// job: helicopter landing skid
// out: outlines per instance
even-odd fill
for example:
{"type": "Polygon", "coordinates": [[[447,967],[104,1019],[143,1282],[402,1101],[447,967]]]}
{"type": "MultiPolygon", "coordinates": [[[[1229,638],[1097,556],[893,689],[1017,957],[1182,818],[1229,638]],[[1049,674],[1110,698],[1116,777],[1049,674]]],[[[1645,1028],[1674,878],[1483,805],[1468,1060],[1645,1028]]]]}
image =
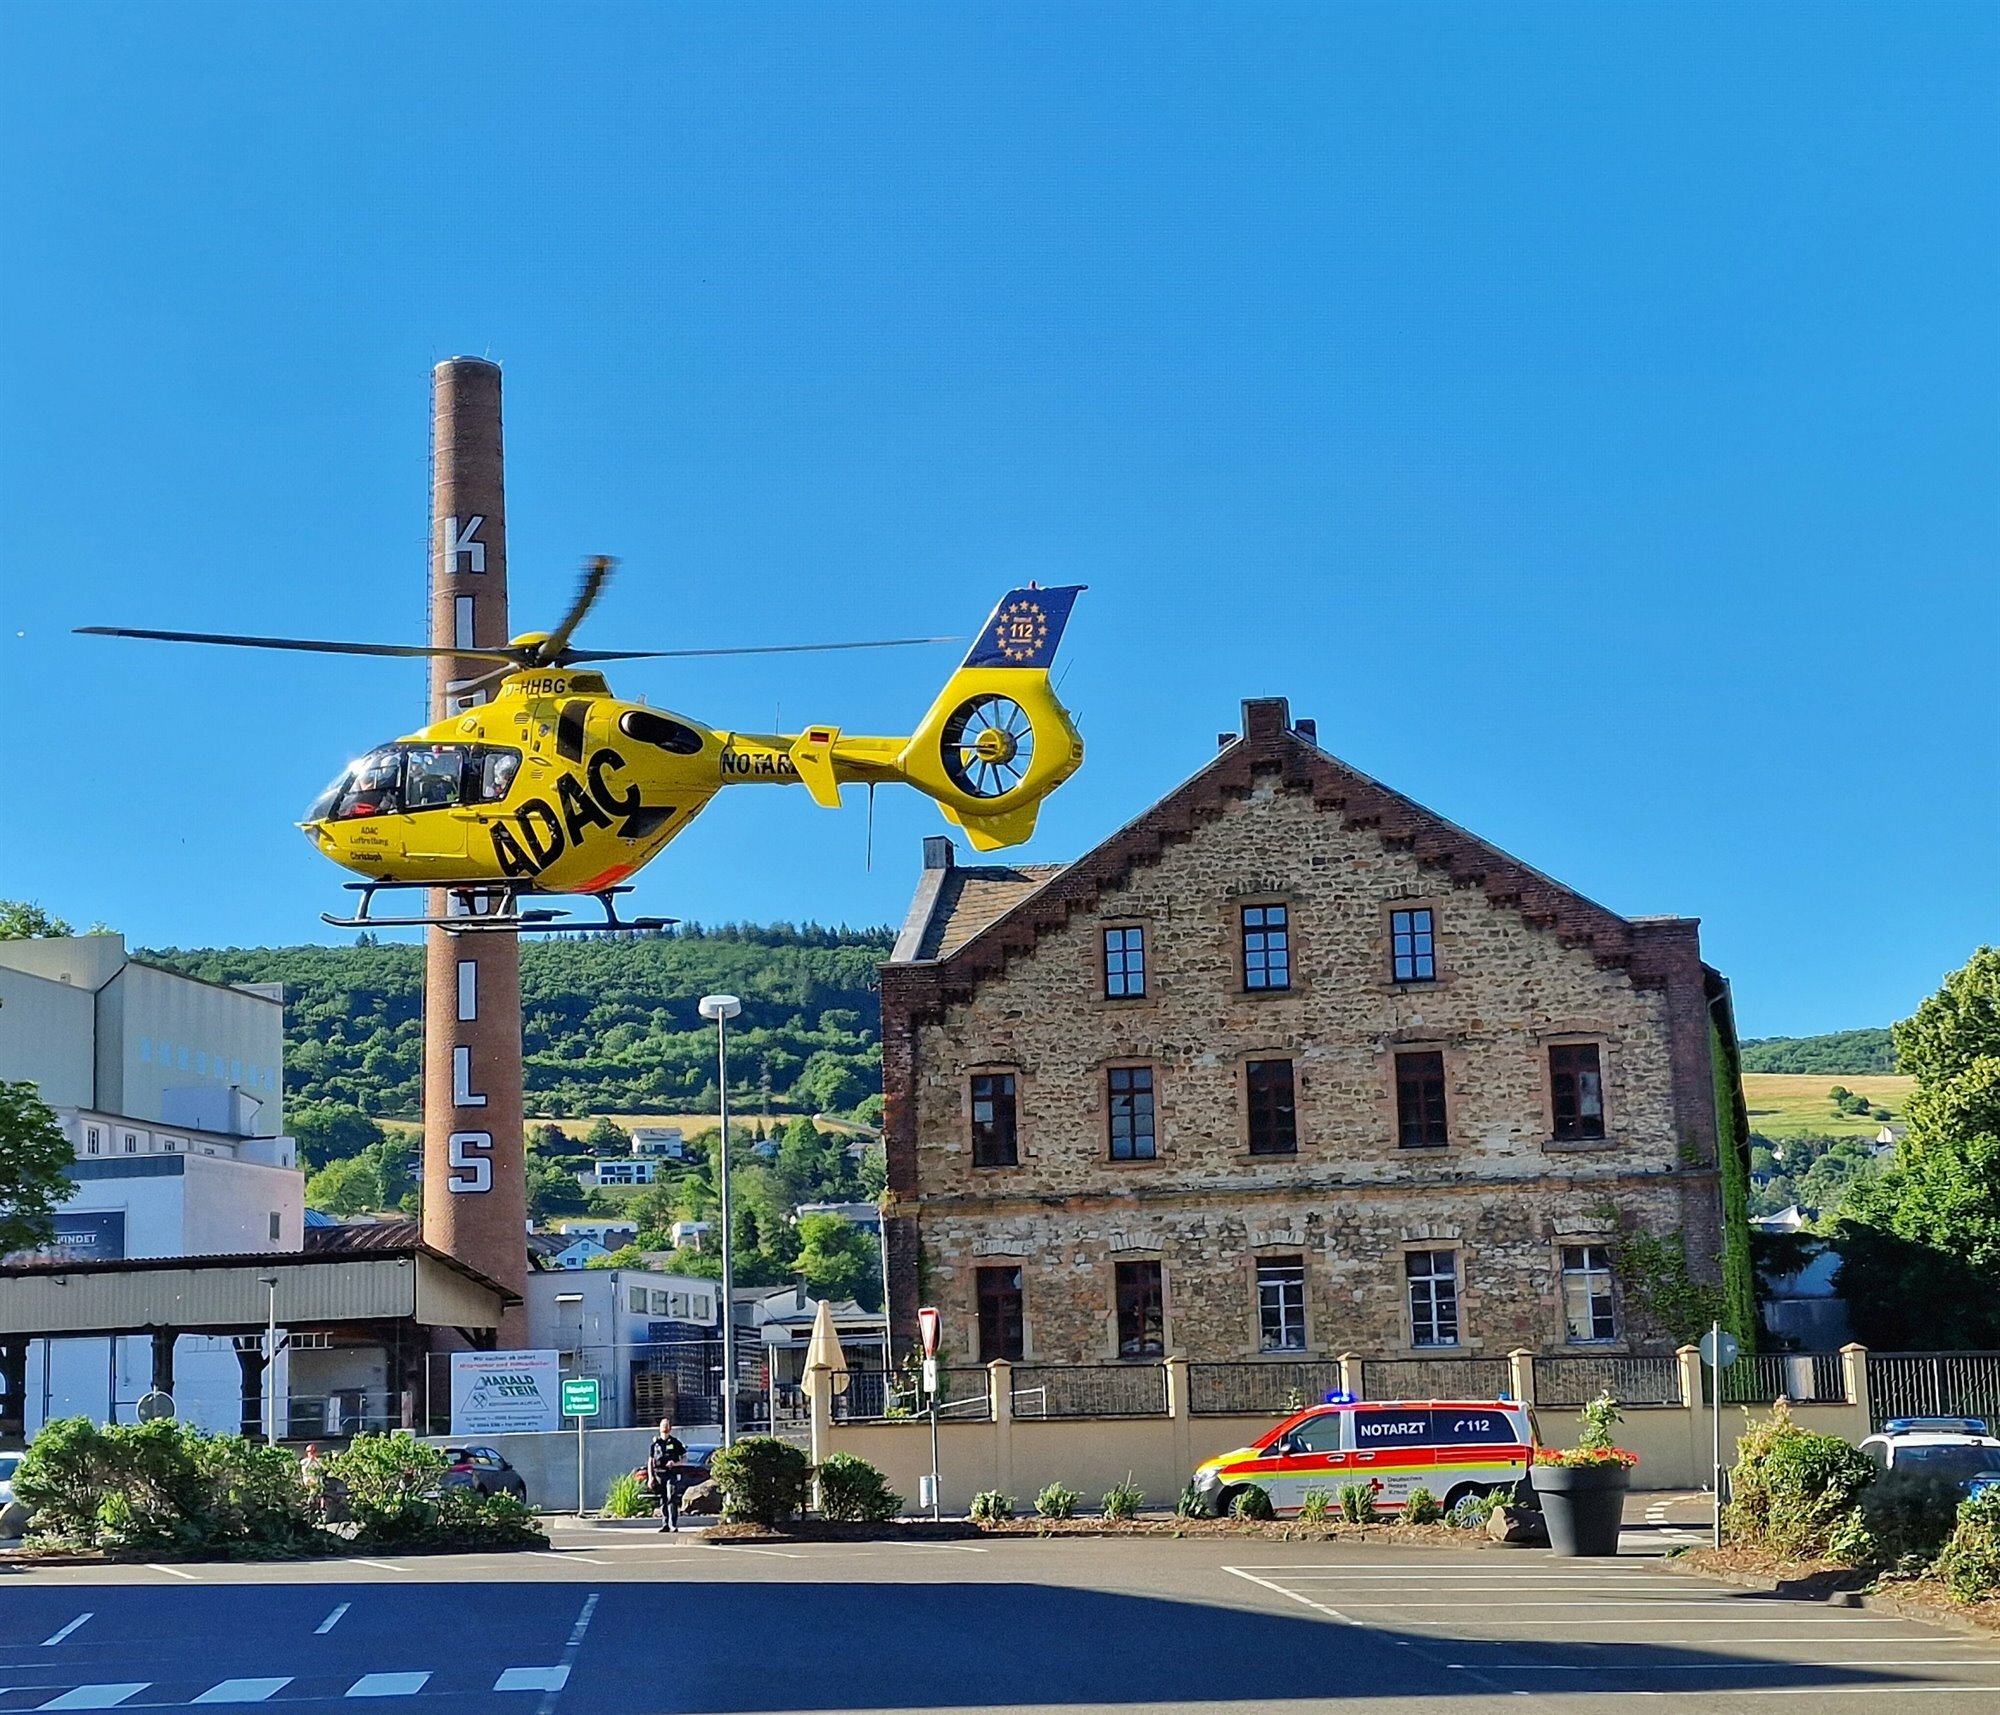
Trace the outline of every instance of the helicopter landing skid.
{"type": "Polygon", "coordinates": [[[440,928],[449,933],[611,933],[658,930],[675,925],[679,919],[651,916],[622,919],[617,912],[617,896],[632,891],[629,886],[612,887],[573,897],[593,899],[603,914],[601,921],[572,921],[569,909],[523,905],[523,899],[558,897],[522,888],[484,884],[463,887],[437,886],[427,883],[385,881],[346,883],[348,890],[362,895],[354,915],[345,918],[322,912],[322,921],[333,927],[362,930],[385,928],[440,928]],[[377,892],[408,890],[445,893],[452,906],[445,915],[379,916],[373,912],[377,892]]]}

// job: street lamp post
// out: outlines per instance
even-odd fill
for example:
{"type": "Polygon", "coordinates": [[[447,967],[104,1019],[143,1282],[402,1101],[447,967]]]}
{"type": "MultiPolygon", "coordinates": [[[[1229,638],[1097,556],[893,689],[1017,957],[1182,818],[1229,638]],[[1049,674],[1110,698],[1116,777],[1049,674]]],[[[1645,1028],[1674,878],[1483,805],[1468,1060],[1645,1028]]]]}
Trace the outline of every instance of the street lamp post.
{"type": "Polygon", "coordinates": [[[723,1446],[735,1444],[737,1424],[737,1371],[733,1332],[733,1244],[729,1152],[727,1021],[741,1013],[742,1002],[729,993],[704,996],[697,1005],[701,1017],[713,1020],[717,1028],[718,1080],[720,1135],[717,1176],[721,1227],[721,1314],[723,1353],[723,1446]]]}
{"type": "Polygon", "coordinates": [[[265,1408],[267,1445],[275,1445],[277,1412],[275,1389],[275,1359],[277,1354],[276,1309],[277,1277],[259,1277],[260,1284],[267,1286],[268,1306],[264,1369],[262,1378],[265,1408]]]}

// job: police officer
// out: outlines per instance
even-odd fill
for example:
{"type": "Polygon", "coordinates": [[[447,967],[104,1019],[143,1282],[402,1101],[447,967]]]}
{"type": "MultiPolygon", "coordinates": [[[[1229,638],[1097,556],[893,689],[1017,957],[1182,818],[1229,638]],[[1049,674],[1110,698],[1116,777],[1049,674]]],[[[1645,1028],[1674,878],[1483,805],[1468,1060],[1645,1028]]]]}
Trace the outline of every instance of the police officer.
{"type": "Polygon", "coordinates": [[[647,1461],[648,1483],[659,1501],[662,1519],[660,1531],[677,1531],[681,1488],[681,1474],[678,1468],[687,1460],[687,1450],[684,1443],[675,1435],[672,1420],[663,1418],[649,1446],[647,1461]]]}

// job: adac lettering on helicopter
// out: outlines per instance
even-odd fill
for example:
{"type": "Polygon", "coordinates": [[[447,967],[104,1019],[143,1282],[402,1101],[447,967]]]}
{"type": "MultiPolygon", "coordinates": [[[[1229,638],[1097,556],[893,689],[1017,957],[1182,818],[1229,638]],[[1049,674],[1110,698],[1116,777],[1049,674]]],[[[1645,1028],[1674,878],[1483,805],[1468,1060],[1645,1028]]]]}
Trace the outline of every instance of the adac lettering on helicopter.
{"type": "Polygon", "coordinates": [[[539,874],[572,846],[580,844],[591,827],[614,829],[623,838],[644,837],[672,815],[671,809],[643,806],[639,786],[628,782],[622,788],[613,777],[628,766],[618,751],[605,747],[592,752],[580,775],[566,772],[557,777],[553,803],[541,796],[525,799],[511,819],[495,821],[490,828],[495,857],[503,875],[510,878],[539,874]]]}

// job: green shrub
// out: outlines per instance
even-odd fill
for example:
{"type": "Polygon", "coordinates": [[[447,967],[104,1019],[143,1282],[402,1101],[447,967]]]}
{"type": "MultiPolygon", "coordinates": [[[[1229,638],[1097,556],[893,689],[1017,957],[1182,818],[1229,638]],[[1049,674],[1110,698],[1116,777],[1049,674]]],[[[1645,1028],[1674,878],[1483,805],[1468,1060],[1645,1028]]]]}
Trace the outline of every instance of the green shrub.
{"type": "Polygon", "coordinates": [[[1144,1500],[1144,1493],[1134,1482],[1129,1472],[1127,1478],[1114,1486],[1103,1495],[1101,1504],[1105,1518],[1116,1521],[1125,1521],[1135,1517],[1144,1500]]]}
{"type": "Polygon", "coordinates": [[[1365,1524],[1377,1522],[1379,1518],[1375,1503],[1375,1490],[1371,1484],[1357,1483],[1342,1486],[1337,1493],[1342,1519],[1348,1523],[1365,1524]]]}
{"type": "MultiPolygon", "coordinates": [[[[435,1521],[429,1530],[405,1545],[448,1552],[547,1547],[547,1538],[531,1507],[507,1493],[485,1495],[467,1486],[443,1489],[438,1496],[435,1521]]],[[[354,1539],[357,1547],[364,1545],[365,1532],[354,1539]]],[[[367,1546],[382,1546],[376,1542],[367,1542],[367,1546]]]]}
{"type": "Polygon", "coordinates": [[[1413,1524],[1431,1524],[1439,1522],[1444,1516],[1443,1507],[1435,1495],[1426,1487],[1419,1486],[1412,1489],[1407,1496],[1403,1515],[1405,1522],[1413,1524]]]}
{"type": "Polygon", "coordinates": [[[988,1490],[977,1493],[972,1500],[969,1516],[976,1522],[1000,1522],[1013,1517],[1014,1503],[1012,1498],[997,1490],[988,1490]]]}
{"type": "Polygon", "coordinates": [[[904,1497],[888,1488],[884,1474],[868,1461],[850,1453],[837,1452],[829,1456],[817,1469],[820,1515],[831,1522],[877,1522],[895,1518],[902,1509],[904,1497]]]}
{"type": "Polygon", "coordinates": [[[1874,1482],[1878,1471],[1870,1457],[1839,1437],[1811,1432],[1796,1426],[1782,1400],[1767,1420],[1754,1424],[1738,1442],[1738,1460],[1732,1472],[1733,1498],[1724,1516],[1728,1534],[1760,1545],[1789,1558],[1868,1560],[1872,1552],[1864,1519],[1857,1509],[1863,1492],[1874,1482]]]}
{"type": "Polygon", "coordinates": [[[1194,1480],[1190,1479],[1177,1499],[1175,1507],[1175,1516],[1183,1518],[1208,1517],[1206,1505],[1194,1480]]]}
{"type": "Polygon", "coordinates": [[[2000,1490],[1988,1490],[1984,1494],[1964,1500],[1958,1508],[1953,1532],[1936,1561],[1934,1569],[1956,1599],[1967,1602],[1980,1601],[2000,1595],[2000,1490]]]}
{"type": "Polygon", "coordinates": [[[1328,1522],[1332,1511],[1332,1496],[1324,1489],[1312,1488],[1305,1492],[1298,1515],[1301,1522],[1313,1525],[1323,1525],[1328,1522]]]}
{"type": "Polygon", "coordinates": [[[724,1493],[723,1521],[774,1525],[788,1520],[804,1508],[811,1467],[807,1454],[793,1445],[768,1436],[752,1436],[717,1452],[710,1461],[709,1471],[724,1493]]]}
{"type": "Polygon", "coordinates": [[[233,1435],[209,1435],[176,1420],[100,1427],[86,1418],[52,1421],[35,1437],[15,1477],[16,1495],[34,1514],[29,1531],[40,1539],[120,1552],[211,1554],[294,1554],[314,1552],[321,1544],[296,1459],[286,1452],[233,1435]]]}
{"type": "Polygon", "coordinates": [[[1856,1564],[1876,1565],[1904,1574],[1918,1574],[1930,1566],[1954,1532],[1963,1491],[1957,1481],[1934,1474],[1891,1470],[1863,1492],[1858,1515],[1859,1530],[1834,1543],[1835,1557],[1856,1564]]]}
{"type": "Polygon", "coordinates": [[[604,1517],[626,1519],[646,1516],[654,1511],[657,1503],[653,1494],[632,1472],[625,1472],[614,1479],[608,1488],[602,1510],[604,1517]]]}
{"type": "Polygon", "coordinates": [[[1230,1511],[1232,1516],[1246,1520],[1270,1520],[1275,1518],[1275,1508],[1267,1491],[1259,1485],[1249,1483],[1239,1488],[1231,1504],[1230,1511]]]}
{"type": "Polygon", "coordinates": [[[1034,1506],[1035,1513],[1044,1519],[1065,1520],[1073,1518],[1081,1497],[1078,1492],[1058,1482],[1051,1482],[1035,1497],[1034,1506]]]}
{"type": "Polygon", "coordinates": [[[356,1436],[346,1449],[328,1458],[324,1466],[324,1481],[342,1486],[348,1515],[356,1526],[355,1545],[369,1549],[431,1546],[439,1522],[442,1479],[448,1467],[442,1451],[405,1433],[356,1436]]]}

